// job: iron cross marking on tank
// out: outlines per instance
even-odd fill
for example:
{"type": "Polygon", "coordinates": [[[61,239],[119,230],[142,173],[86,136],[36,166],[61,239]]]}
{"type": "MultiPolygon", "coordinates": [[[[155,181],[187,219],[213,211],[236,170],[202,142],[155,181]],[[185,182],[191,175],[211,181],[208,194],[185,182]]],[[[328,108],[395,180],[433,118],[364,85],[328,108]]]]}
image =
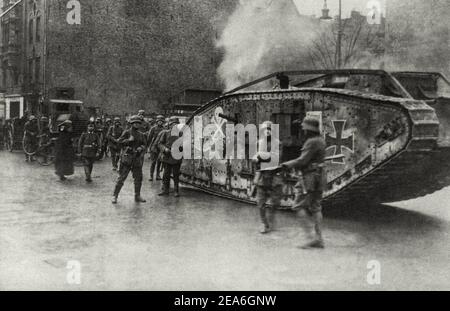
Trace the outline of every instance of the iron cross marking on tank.
{"type": "MultiPolygon", "coordinates": [[[[354,140],[355,136],[352,134],[346,137],[343,137],[343,133],[345,129],[346,120],[332,120],[335,136],[333,137],[327,133],[325,138],[326,140],[327,149],[334,148],[334,156],[338,156],[343,155],[343,147],[353,153],[354,151],[354,140]]],[[[341,164],[345,164],[345,158],[340,158],[342,159],[337,159],[332,161],[332,163],[341,164]]]]}

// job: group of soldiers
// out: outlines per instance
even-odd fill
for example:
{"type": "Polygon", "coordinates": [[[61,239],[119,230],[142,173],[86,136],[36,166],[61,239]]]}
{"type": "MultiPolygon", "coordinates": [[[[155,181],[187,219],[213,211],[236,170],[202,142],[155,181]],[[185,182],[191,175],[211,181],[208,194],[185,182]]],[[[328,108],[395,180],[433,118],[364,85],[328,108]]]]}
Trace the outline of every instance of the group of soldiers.
{"type": "MultiPolygon", "coordinates": [[[[166,121],[164,116],[158,115],[155,120],[146,121],[144,117],[145,111],[141,110],[137,115],[131,117],[127,122],[125,127],[122,126],[120,118],[115,118],[112,125],[107,130],[105,136],[111,156],[112,165],[112,169],[118,172],[119,176],[116,183],[113,194],[112,203],[116,204],[121,190],[130,172],[131,172],[134,180],[135,194],[135,202],[140,203],[147,202],[141,195],[141,191],[143,179],[143,167],[145,154],[148,152],[150,156],[150,181],[157,180],[162,180],[162,190],[159,196],[165,196],[169,195],[170,183],[172,177],[174,181],[174,193],[175,197],[179,197],[179,180],[181,161],[173,158],[171,154],[171,147],[178,137],[172,136],[171,131],[174,126],[178,126],[181,123],[177,117],[171,117],[166,121]],[[161,169],[163,170],[163,176],[160,175],[161,169]]],[[[100,151],[100,137],[94,130],[96,124],[89,124],[87,132],[82,134],[79,142],[78,151],[82,157],[85,165],[86,181],[91,182],[91,176],[93,164],[98,156],[100,151]]]]}
{"type": "MultiPolygon", "coordinates": [[[[145,111],[141,110],[138,114],[129,119],[125,127],[121,123],[121,119],[106,120],[105,125],[101,126],[101,120],[92,120],[87,127],[87,131],[79,138],[78,151],[83,160],[87,183],[92,181],[91,176],[94,163],[98,158],[105,146],[102,142],[102,135],[110,151],[113,170],[118,172],[118,176],[113,193],[112,203],[116,205],[121,189],[131,171],[134,181],[135,202],[140,203],[147,202],[141,195],[143,172],[144,156],[148,151],[150,160],[150,174],[149,181],[162,180],[162,190],[160,196],[169,196],[170,181],[173,177],[175,197],[179,197],[179,179],[182,160],[173,158],[171,151],[173,143],[180,137],[172,135],[172,128],[180,124],[178,117],[170,117],[167,121],[163,115],[157,116],[155,120],[146,121],[144,117],[145,111]],[[160,173],[162,168],[163,174],[162,179],[160,173]]],[[[295,187],[297,191],[293,209],[304,212],[307,217],[300,217],[305,221],[303,225],[308,235],[312,235],[312,240],[303,248],[323,248],[324,244],[321,230],[322,222],[322,214],[321,201],[326,182],[324,168],[326,143],[320,134],[319,121],[311,117],[307,117],[300,121],[306,140],[301,151],[301,155],[296,159],[283,163],[277,167],[262,169],[262,163],[270,162],[276,151],[278,160],[282,158],[282,149],[281,144],[276,137],[272,137],[270,121],[265,122],[265,135],[258,142],[258,150],[268,150],[264,152],[258,152],[253,160],[257,168],[254,181],[257,205],[259,209],[262,226],[261,233],[266,234],[272,231],[274,221],[273,212],[280,204],[284,181],[283,174],[288,171],[294,169],[301,171],[301,177],[295,187]],[[269,149],[276,144],[280,147],[275,150],[269,149]]],[[[56,150],[56,171],[63,181],[65,174],[73,174],[73,168],[58,168],[58,151],[63,161],[69,156],[58,150],[64,150],[63,146],[65,139],[58,139],[61,146],[56,150]]],[[[32,116],[25,126],[25,139],[31,139],[39,134],[37,119],[32,116]]],[[[71,121],[66,121],[59,125],[61,134],[71,131],[71,121]]],[[[44,123],[49,120],[42,119],[44,123]]]]}

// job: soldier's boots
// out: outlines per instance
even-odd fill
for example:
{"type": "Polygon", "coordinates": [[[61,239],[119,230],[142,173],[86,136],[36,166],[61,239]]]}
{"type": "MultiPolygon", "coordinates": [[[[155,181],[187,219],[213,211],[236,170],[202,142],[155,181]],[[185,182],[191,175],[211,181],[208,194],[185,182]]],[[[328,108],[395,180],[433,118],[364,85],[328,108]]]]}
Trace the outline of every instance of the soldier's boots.
{"type": "Polygon", "coordinates": [[[91,183],[92,181],[91,175],[89,169],[90,168],[85,168],[85,171],[86,179],[85,179],[87,183],[91,183]]]}
{"type": "Polygon", "coordinates": [[[156,179],[158,181],[162,180],[162,179],[159,174],[157,174],[156,179]]]}
{"type": "Polygon", "coordinates": [[[138,203],[145,203],[146,201],[146,200],[142,198],[140,194],[141,190],[141,186],[143,186],[139,183],[140,184],[135,184],[135,202],[138,203]]]}
{"type": "Polygon", "coordinates": [[[260,230],[260,233],[263,234],[267,234],[271,232],[272,230],[269,224],[263,224],[260,230]]]}
{"type": "Polygon", "coordinates": [[[139,193],[139,195],[135,195],[135,202],[138,203],[144,203],[147,201],[141,197],[139,193]]]}
{"type": "Polygon", "coordinates": [[[175,187],[175,192],[174,196],[177,197],[181,196],[179,194],[179,187],[177,184],[175,187]]]}
{"type": "Polygon", "coordinates": [[[122,187],[123,186],[119,184],[118,183],[115,187],[112,199],[112,203],[115,204],[117,203],[118,197],[122,187]]]}
{"type": "Polygon", "coordinates": [[[162,192],[157,195],[159,196],[168,196],[169,195],[169,191],[163,190],[162,192]]]}

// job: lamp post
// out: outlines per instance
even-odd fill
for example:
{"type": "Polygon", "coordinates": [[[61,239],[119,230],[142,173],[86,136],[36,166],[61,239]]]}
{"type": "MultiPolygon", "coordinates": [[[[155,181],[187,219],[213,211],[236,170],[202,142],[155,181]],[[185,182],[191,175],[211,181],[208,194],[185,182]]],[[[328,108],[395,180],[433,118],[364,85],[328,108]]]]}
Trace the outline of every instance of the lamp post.
{"type": "MultiPolygon", "coordinates": [[[[342,0],[339,0],[339,4],[338,25],[338,32],[337,36],[336,53],[336,57],[335,61],[337,69],[340,69],[342,66],[342,52],[341,50],[343,33],[342,26],[342,0]]],[[[324,20],[328,20],[332,19],[329,15],[329,10],[327,6],[327,0],[324,0],[324,7],[322,11],[322,16],[320,19],[324,20]]]]}
{"type": "Polygon", "coordinates": [[[337,69],[341,69],[342,65],[342,53],[341,49],[343,32],[342,27],[342,0],[339,0],[339,9],[338,24],[338,28],[337,47],[337,69]]]}

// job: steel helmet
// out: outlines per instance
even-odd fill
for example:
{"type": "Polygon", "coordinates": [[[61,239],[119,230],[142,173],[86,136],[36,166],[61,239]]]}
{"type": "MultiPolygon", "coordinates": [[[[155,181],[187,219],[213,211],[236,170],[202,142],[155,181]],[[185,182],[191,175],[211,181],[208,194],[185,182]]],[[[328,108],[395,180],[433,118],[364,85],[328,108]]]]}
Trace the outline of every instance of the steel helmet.
{"type": "Polygon", "coordinates": [[[59,127],[64,126],[68,126],[72,125],[72,121],[70,120],[66,120],[64,121],[57,126],[59,127]]]}
{"type": "Polygon", "coordinates": [[[132,124],[137,123],[141,124],[142,122],[142,118],[140,116],[136,115],[134,116],[132,116],[129,121],[129,123],[131,123],[132,124]]]}
{"type": "Polygon", "coordinates": [[[119,117],[115,117],[114,120],[115,123],[119,122],[120,124],[121,121],[119,117]]]}
{"type": "Polygon", "coordinates": [[[320,125],[319,120],[313,117],[306,116],[308,117],[305,117],[301,125],[303,130],[307,130],[313,132],[320,133],[320,125]]]}
{"type": "Polygon", "coordinates": [[[29,118],[30,122],[31,121],[38,119],[33,115],[32,114],[29,118]]]}
{"type": "Polygon", "coordinates": [[[174,124],[179,124],[180,122],[178,117],[171,116],[173,117],[170,117],[168,121],[169,125],[174,124]]]}

